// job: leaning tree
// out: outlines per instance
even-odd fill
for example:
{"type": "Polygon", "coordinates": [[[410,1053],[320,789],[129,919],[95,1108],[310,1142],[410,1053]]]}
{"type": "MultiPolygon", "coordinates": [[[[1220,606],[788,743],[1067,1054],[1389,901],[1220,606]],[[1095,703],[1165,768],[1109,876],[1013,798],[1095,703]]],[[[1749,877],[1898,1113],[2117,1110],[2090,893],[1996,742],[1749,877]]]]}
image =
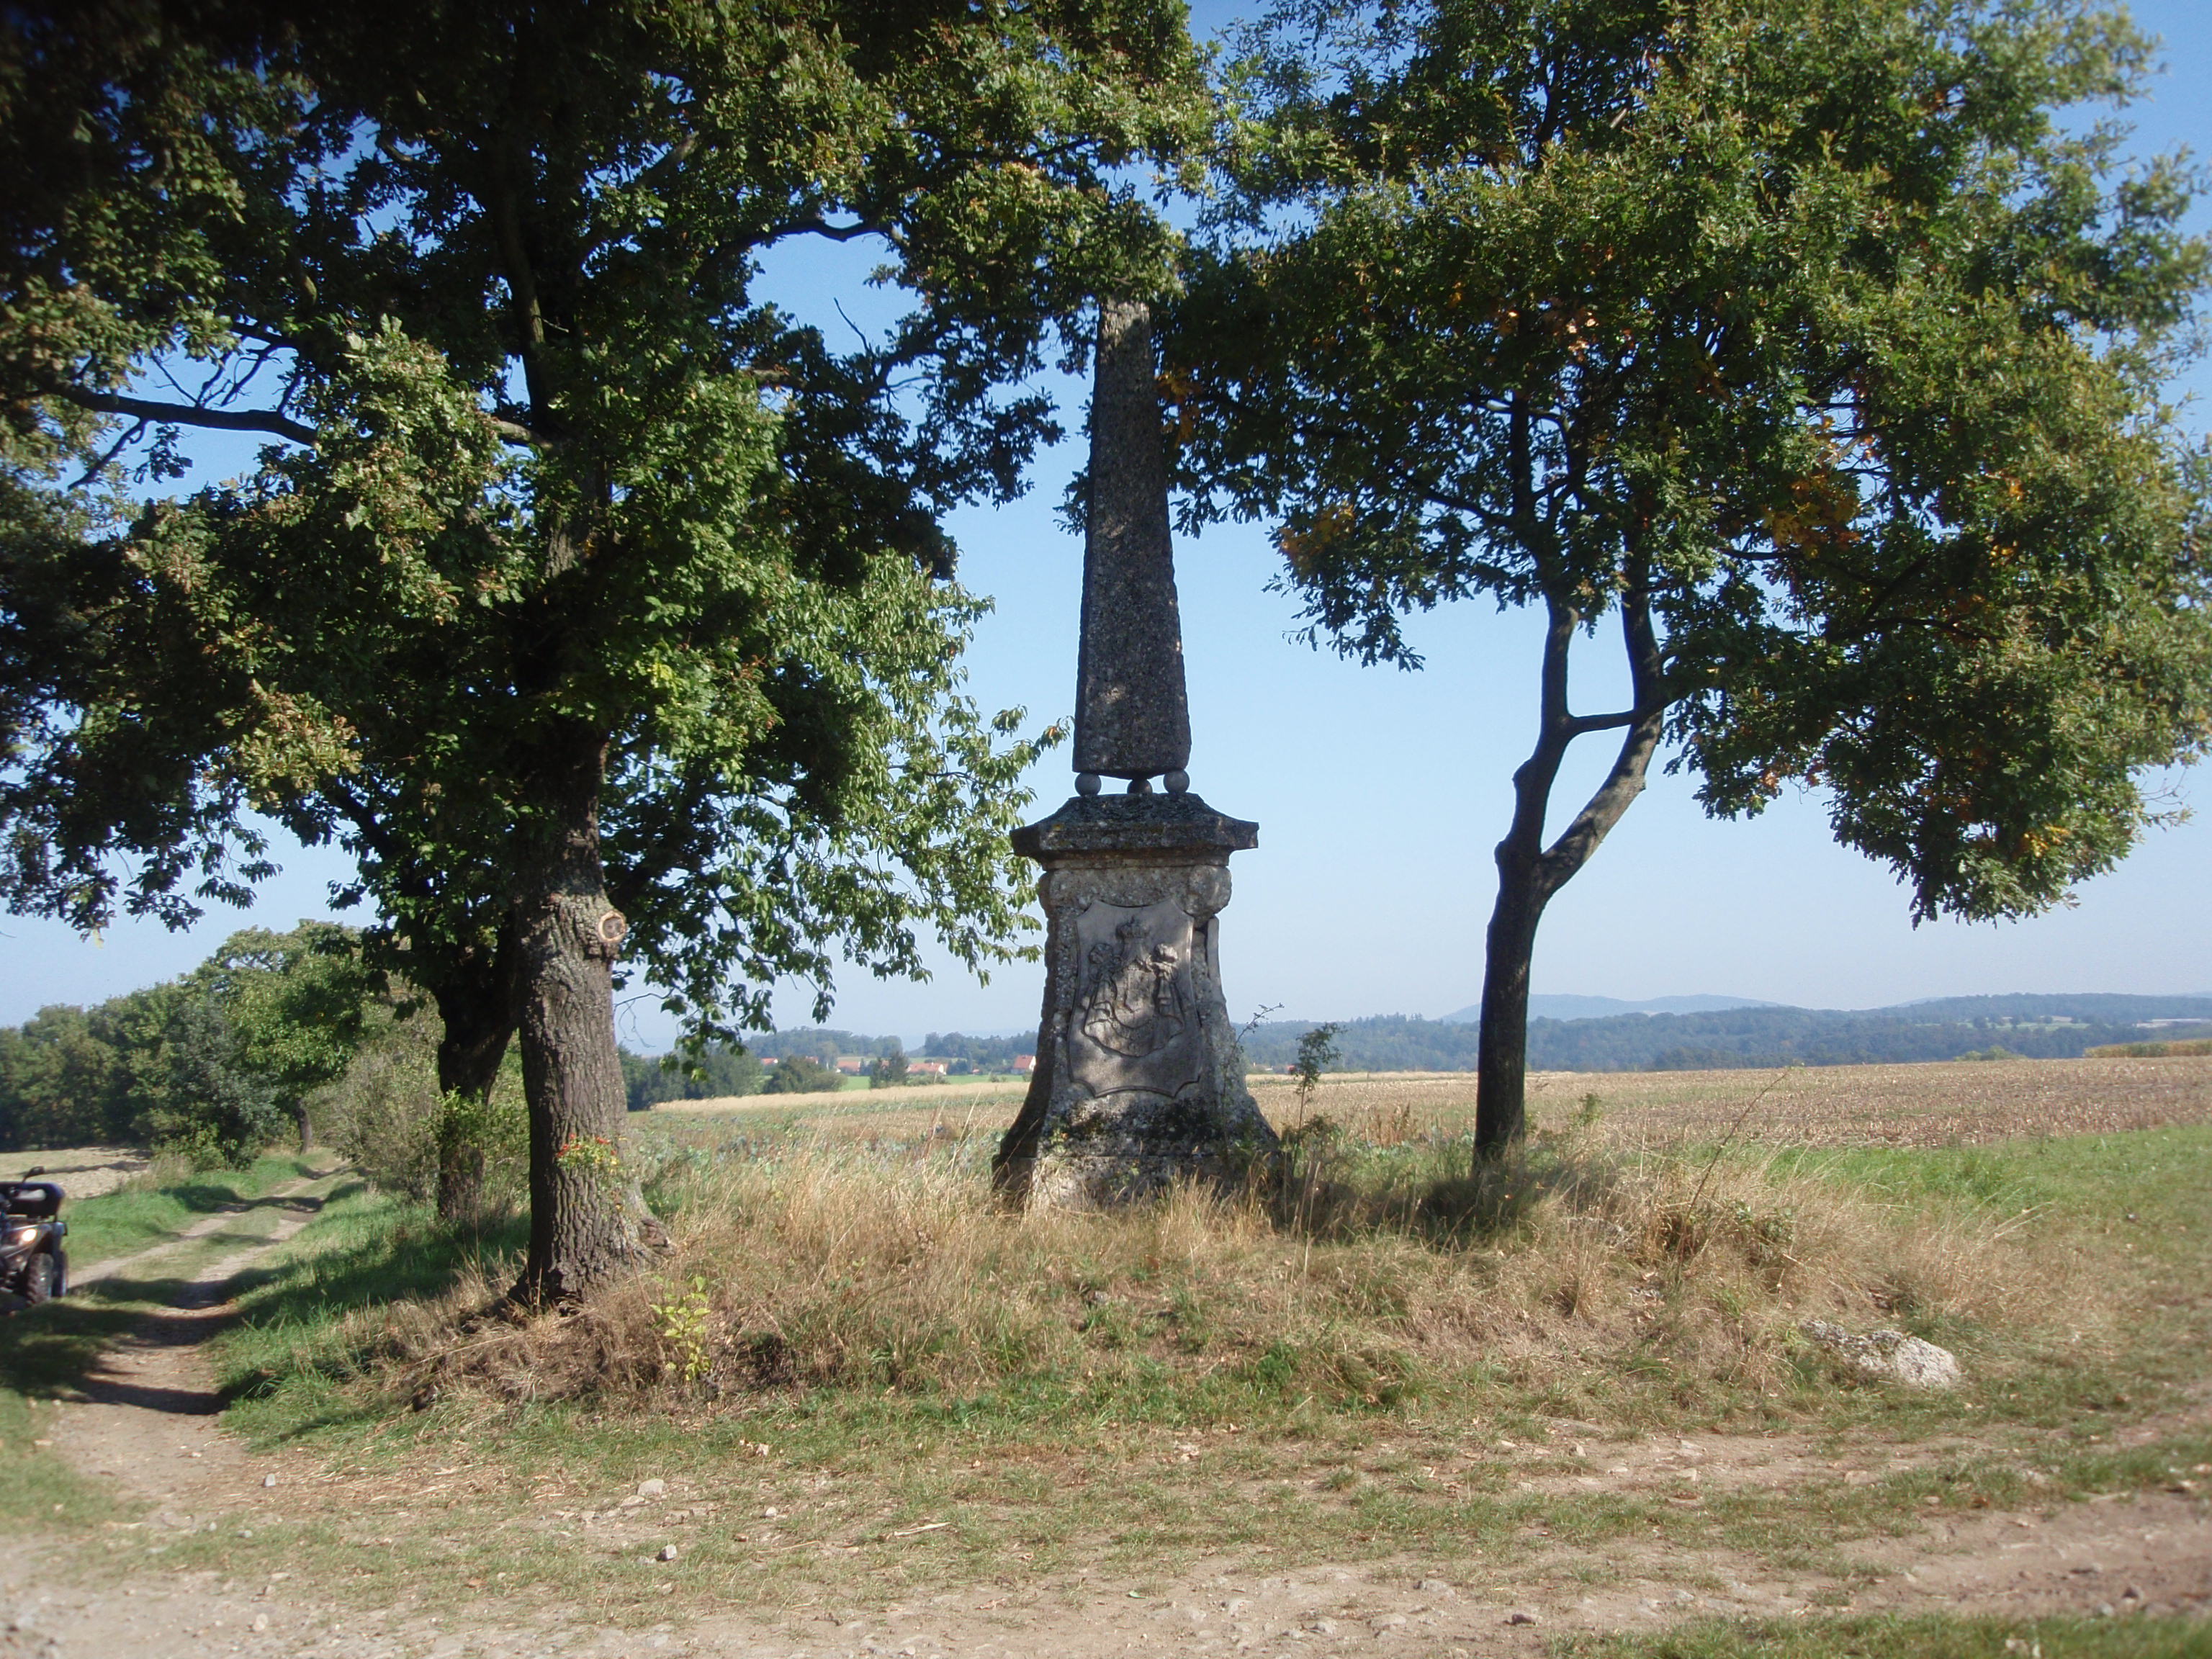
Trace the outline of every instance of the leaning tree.
{"type": "Polygon", "coordinates": [[[882,973],[919,971],[917,933],[933,932],[972,965],[1012,949],[1020,876],[1003,848],[1030,744],[960,695],[958,654],[981,603],[952,584],[948,507],[1011,495],[1052,410],[1024,386],[1091,292],[1157,285],[1168,238],[1139,191],[1146,164],[1177,154],[1203,104],[1179,8],[1153,1],[1030,6],[640,3],[326,8],[98,0],[11,10],[0,36],[0,160],[20,185],[0,209],[0,707],[12,745],[0,769],[9,899],[94,927],[116,906],[174,917],[251,885],[265,866],[262,819],[351,851],[389,952],[447,1016],[448,1087],[481,1091],[519,1033],[531,1121],[532,1241],[520,1294],[566,1296],[629,1259],[651,1225],[625,1167],[611,992],[624,951],[704,1036],[758,1021],[777,975],[828,984],[839,951],[882,973]],[[862,244],[910,304],[886,330],[835,337],[793,319],[763,294],[763,261],[806,242],[862,244]],[[166,483],[223,432],[263,445],[225,481],[178,495],[166,483]]]}
{"type": "Polygon", "coordinates": [[[1312,638],[1367,661],[1418,666],[1400,619],[1459,598],[1535,610],[1544,629],[1535,741],[1518,770],[1488,935],[1480,1040],[1479,1147],[1495,1151],[1522,1133],[1528,970],[1542,911],[1620,820],[1669,739],[1713,814],[1754,814],[1794,782],[1826,790],[1834,833],[1910,882],[1915,915],[2020,916],[2117,860],[2153,818],[2141,771],[2203,751],[2212,698],[2203,462],[2161,398],[2205,283],[2206,247],[2181,229],[2190,175],[2178,161],[2119,167],[2120,133],[2061,124],[2058,112],[2139,88],[2149,51],[2123,17],[2077,0],[1439,0],[1373,7],[1293,0],[1247,40],[1222,152],[1216,232],[1170,342],[1191,514],[1272,519],[1312,638]],[[1570,698],[1570,654],[1603,624],[1617,634],[1629,691],[1621,707],[1590,712],[1570,698]],[[1553,787],[1570,745],[1589,735],[1619,745],[1598,789],[1547,838],[1553,787]]]}

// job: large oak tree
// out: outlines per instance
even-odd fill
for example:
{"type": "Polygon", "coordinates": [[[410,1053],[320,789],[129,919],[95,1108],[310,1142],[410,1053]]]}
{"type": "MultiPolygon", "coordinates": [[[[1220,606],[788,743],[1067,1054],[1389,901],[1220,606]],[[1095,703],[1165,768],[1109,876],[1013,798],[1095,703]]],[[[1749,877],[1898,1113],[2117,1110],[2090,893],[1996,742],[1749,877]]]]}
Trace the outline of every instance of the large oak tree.
{"type": "Polygon", "coordinates": [[[564,1297],[629,1260],[652,1227],[625,1164],[611,990],[625,951],[704,1037],[760,1019],[774,978],[798,973],[825,991],[839,951],[880,972],[915,972],[924,931],[977,965],[1012,949],[1020,877],[1003,844],[1033,747],[959,694],[958,653],[981,603],[952,583],[947,507],[1010,495],[1052,411],[1022,387],[1094,292],[1158,285],[1169,240],[1136,186],[1183,143],[1201,105],[1180,9],[1170,3],[436,3],[353,8],[99,0],[7,15],[0,164],[22,182],[0,210],[0,379],[8,423],[0,518],[0,690],[10,901],[97,927],[116,905],[174,918],[250,885],[266,866],[253,813],[354,853],[385,951],[446,1017],[445,1085],[481,1095],[518,1030],[531,1115],[532,1233],[522,1294],[564,1297]],[[762,297],[761,262],[786,243],[862,243],[911,305],[887,331],[830,337],[762,297]],[[241,476],[179,496],[161,490],[202,432],[268,440],[241,476]]]}
{"type": "Polygon", "coordinates": [[[1463,597],[1536,611],[1544,628],[1536,739],[1518,771],[1488,936],[1480,1041],[1479,1146],[1495,1151],[1522,1133],[1528,971],[1542,911],[1620,820],[1669,738],[1715,814],[1754,814],[1794,782],[1825,789],[1838,838],[1890,865],[1910,886],[1915,915],[2021,916],[2118,860],[2152,818],[2142,772],[2203,751],[2212,696],[2203,463],[2162,398],[2205,283],[2206,248],[2182,230],[2190,174],[2175,161],[2121,167],[2121,133],[2062,124],[2059,112],[2139,88],[2149,52],[2121,15],[2070,0],[1456,0],[1365,7],[1297,0],[1248,40],[1224,152],[1218,233],[1169,341],[1193,511],[1272,519],[1314,636],[1364,659],[1418,665],[1401,617],[1463,597]],[[1570,697],[1570,655],[1602,627],[1618,636],[1628,693],[1621,707],[1590,711],[1570,697]],[[1547,835],[1553,786],[1571,744],[1586,736],[1618,744],[1597,791],[1547,835]]]}

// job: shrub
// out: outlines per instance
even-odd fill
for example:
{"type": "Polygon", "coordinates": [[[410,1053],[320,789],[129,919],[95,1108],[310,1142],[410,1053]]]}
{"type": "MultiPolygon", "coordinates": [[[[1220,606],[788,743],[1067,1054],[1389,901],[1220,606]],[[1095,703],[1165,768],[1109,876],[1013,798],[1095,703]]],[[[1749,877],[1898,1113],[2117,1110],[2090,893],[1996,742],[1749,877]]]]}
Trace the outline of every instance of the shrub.
{"type": "Polygon", "coordinates": [[[495,1205],[520,1197],[526,1172],[527,1127],[516,1067],[510,1062],[487,1101],[477,1102],[441,1093],[435,1068],[440,1024],[427,1012],[398,1018],[387,1012],[374,1024],[342,1079],[314,1097],[311,1108],[333,1144],[380,1189],[422,1202],[436,1196],[441,1157],[460,1151],[480,1152],[483,1161],[483,1201],[495,1205]]]}

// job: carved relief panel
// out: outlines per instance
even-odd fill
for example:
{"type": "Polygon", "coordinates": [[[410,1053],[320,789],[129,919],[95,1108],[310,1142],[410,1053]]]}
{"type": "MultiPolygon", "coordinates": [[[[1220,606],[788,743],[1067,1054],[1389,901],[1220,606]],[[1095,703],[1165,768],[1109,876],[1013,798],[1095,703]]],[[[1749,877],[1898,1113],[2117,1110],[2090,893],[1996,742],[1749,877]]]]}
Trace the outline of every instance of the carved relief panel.
{"type": "Polygon", "coordinates": [[[1066,1036],[1072,1082],[1095,1098],[1135,1089],[1173,1097],[1201,1077],[1202,1048],[1198,989],[1194,975],[1194,924],[1182,903],[1170,899],[1135,907],[1095,898],[1081,907],[1075,919],[1074,986],[1066,1036]]]}

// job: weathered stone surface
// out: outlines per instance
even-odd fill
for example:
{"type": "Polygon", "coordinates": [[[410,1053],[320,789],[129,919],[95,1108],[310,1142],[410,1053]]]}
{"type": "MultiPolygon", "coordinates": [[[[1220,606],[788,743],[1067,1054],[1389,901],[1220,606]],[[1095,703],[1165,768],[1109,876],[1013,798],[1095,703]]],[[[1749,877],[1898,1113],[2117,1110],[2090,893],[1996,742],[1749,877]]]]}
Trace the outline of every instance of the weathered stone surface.
{"type": "Polygon", "coordinates": [[[1161,795],[1097,795],[1073,797],[1049,817],[1016,830],[1010,839],[1017,853],[1043,861],[1060,853],[1157,854],[1181,858],[1249,849],[1257,845],[1257,824],[1218,813],[1194,794],[1161,795]]]}
{"type": "Polygon", "coordinates": [[[1188,766],[1190,737],[1150,311],[1143,303],[1102,302],[1093,390],[1085,570],[1073,758],[1077,772],[1132,779],[1159,776],[1188,766]]]}
{"type": "Polygon", "coordinates": [[[1874,1379],[1896,1382],[1910,1387],[1943,1389],[1956,1386],[1962,1378],[1956,1358],[1948,1350],[1893,1328],[1875,1329],[1861,1336],[1824,1319],[1805,1321],[1800,1328],[1808,1339],[1826,1348],[1860,1374],[1874,1379]]]}
{"type": "Polygon", "coordinates": [[[1016,848],[1047,866],[1039,890],[1048,920],[1047,980],[1035,1072],[1022,1110],[1003,1142],[994,1169],[1001,1191],[1019,1202],[1093,1208],[1146,1196],[1186,1178],[1233,1184],[1275,1152],[1277,1138],[1252,1100],[1219,982],[1217,917],[1230,898],[1229,853],[1256,843],[1256,826],[1221,815],[1188,794],[1076,798],[1045,821],[1016,833],[1016,848]]]}

